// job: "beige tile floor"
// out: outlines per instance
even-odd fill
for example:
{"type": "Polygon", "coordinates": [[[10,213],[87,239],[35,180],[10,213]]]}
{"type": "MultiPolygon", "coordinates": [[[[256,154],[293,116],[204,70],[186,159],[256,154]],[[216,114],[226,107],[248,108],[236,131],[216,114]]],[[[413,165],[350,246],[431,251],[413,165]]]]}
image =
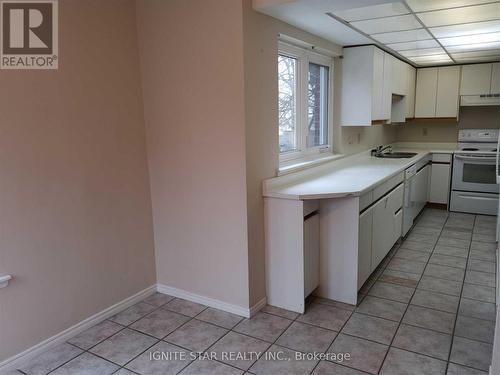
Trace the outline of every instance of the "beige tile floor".
{"type": "Polygon", "coordinates": [[[25,364],[13,374],[43,375],[171,374],[316,374],[359,375],[363,374],[468,375],[486,374],[491,360],[495,313],[495,218],[452,213],[427,209],[404,242],[396,246],[360,291],[361,302],[357,307],[319,298],[312,298],[304,315],[267,306],[252,319],[246,319],[202,305],[160,294],[156,294],[86,331],[62,345],[25,364]],[[296,359],[296,353],[349,353],[352,358],[321,360],[310,358],[296,359]],[[178,357],[168,360],[150,360],[151,352],[175,353],[178,357]],[[211,353],[212,360],[191,360],[191,353],[211,353]],[[252,353],[274,353],[280,360],[247,354],[252,353]],[[238,352],[247,353],[246,357],[229,357],[238,352]]]}

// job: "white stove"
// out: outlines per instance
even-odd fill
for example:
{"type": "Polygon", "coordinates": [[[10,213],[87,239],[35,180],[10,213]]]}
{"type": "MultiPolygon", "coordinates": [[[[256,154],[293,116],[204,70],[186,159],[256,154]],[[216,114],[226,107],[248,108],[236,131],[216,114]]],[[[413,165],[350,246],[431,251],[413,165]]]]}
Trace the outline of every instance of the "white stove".
{"type": "Polygon", "coordinates": [[[455,152],[454,157],[451,198],[450,199],[450,210],[454,211],[492,215],[497,215],[498,205],[499,187],[496,180],[496,161],[497,145],[499,137],[499,129],[464,129],[459,131],[458,146],[459,150],[455,152]]]}

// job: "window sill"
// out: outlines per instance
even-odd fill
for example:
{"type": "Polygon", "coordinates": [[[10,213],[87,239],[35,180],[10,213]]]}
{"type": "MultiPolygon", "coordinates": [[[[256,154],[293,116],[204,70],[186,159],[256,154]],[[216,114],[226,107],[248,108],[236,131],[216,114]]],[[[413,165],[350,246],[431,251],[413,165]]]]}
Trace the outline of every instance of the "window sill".
{"type": "Polygon", "coordinates": [[[313,159],[301,159],[297,160],[289,161],[280,166],[276,175],[280,176],[299,171],[316,166],[335,160],[339,159],[344,157],[346,155],[340,154],[328,154],[326,155],[319,156],[313,159]]]}

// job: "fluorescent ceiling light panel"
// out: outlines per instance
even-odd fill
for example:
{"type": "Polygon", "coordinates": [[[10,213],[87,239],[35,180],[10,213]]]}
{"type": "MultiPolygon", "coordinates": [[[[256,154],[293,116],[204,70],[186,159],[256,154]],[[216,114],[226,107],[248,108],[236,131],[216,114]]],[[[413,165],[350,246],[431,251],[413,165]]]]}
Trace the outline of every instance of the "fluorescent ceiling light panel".
{"type": "Polygon", "coordinates": [[[435,40],[434,39],[430,39],[428,40],[418,41],[399,43],[391,44],[387,44],[387,47],[399,52],[399,51],[410,50],[426,48],[438,47],[439,43],[435,40]]]}
{"type": "Polygon", "coordinates": [[[411,57],[409,58],[408,59],[414,62],[419,65],[428,65],[439,64],[452,63],[452,61],[449,57],[448,55],[444,54],[440,55],[422,56],[411,57]]]}
{"type": "Polygon", "coordinates": [[[475,6],[458,8],[424,13],[419,13],[418,16],[427,27],[432,27],[467,23],[492,20],[500,19],[500,3],[494,3],[492,4],[487,4],[475,6]]]}
{"type": "Polygon", "coordinates": [[[447,53],[440,46],[436,48],[417,49],[411,50],[399,51],[398,53],[407,58],[423,56],[438,55],[442,55],[447,53]]]}
{"type": "Polygon", "coordinates": [[[472,23],[468,23],[459,25],[447,26],[431,28],[430,30],[436,38],[454,37],[457,36],[470,35],[487,33],[500,32],[500,19],[495,21],[491,21],[472,23]]]}
{"type": "Polygon", "coordinates": [[[500,54],[496,55],[488,56],[466,57],[457,57],[453,56],[456,61],[460,63],[475,62],[488,61],[486,62],[495,61],[500,61],[500,54]]]}
{"type": "Polygon", "coordinates": [[[485,43],[494,42],[500,42],[500,32],[496,33],[481,34],[462,36],[458,37],[446,38],[440,38],[439,41],[443,46],[453,46],[467,44],[485,43]]]}
{"type": "Polygon", "coordinates": [[[421,28],[421,26],[417,19],[412,15],[402,15],[393,17],[383,18],[368,20],[352,22],[351,24],[355,27],[367,34],[381,33],[388,32],[408,30],[421,28]]]}
{"type": "Polygon", "coordinates": [[[371,37],[375,39],[381,43],[387,44],[396,43],[408,42],[421,40],[432,39],[432,37],[425,29],[421,28],[421,29],[412,30],[396,32],[381,33],[377,34],[372,34],[371,37]]]}
{"type": "Polygon", "coordinates": [[[482,4],[487,3],[491,3],[493,0],[406,0],[411,9],[415,12],[421,12],[435,10],[466,6],[482,4]]]}
{"type": "Polygon", "coordinates": [[[453,46],[446,47],[447,51],[451,53],[457,52],[474,51],[489,50],[496,49],[500,49],[500,41],[497,42],[468,44],[453,46]]]}
{"type": "Polygon", "coordinates": [[[451,56],[454,58],[476,58],[474,57],[481,58],[485,58],[489,56],[495,56],[500,55],[500,49],[495,49],[497,50],[476,51],[472,52],[465,52],[455,53],[451,56]]]}
{"type": "Polygon", "coordinates": [[[343,10],[334,12],[336,16],[340,17],[346,21],[350,22],[370,19],[394,16],[401,15],[410,13],[406,6],[401,2],[396,2],[394,3],[388,3],[358,8],[343,10]]]}

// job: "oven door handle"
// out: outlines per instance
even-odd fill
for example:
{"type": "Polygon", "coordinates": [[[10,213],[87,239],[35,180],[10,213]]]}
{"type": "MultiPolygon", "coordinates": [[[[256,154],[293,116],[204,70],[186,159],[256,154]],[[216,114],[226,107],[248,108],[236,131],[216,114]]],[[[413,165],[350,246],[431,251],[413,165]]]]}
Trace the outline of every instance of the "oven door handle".
{"type": "Polygon", "coordinates": [[[470,160],[478,161],[495,162],[496,160],[496,158],[495,157],[487,156],[471,156],[455,154],[455,156],[457,159],[470,160]]]}

